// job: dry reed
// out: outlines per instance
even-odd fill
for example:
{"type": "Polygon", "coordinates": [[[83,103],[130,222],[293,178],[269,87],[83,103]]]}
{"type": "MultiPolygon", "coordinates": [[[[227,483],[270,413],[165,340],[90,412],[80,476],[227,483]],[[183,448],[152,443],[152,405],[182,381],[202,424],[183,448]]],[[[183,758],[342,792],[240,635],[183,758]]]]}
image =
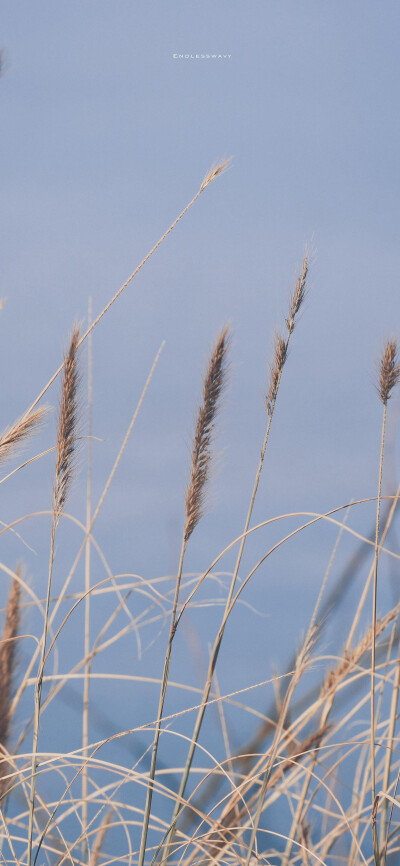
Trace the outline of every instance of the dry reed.
{"type": "Polygon", "coordinates": [[[152,801],[162,717],[168,681],[173,639],[177,628],[177,610],[185,555],[188,542],[201,516],[206,484],[208,478],[211,459],[211,441],[220,398],[225,380],[227,350],[229,345],[227,326],[221,332],[213,349],[204,380],[203,389],[203,399],[198,413],[191,464],[191,474],[185,502],[185,520],[181,548],[170,621],[169,636],[165,655],[155,732],[152,750],[151,760],[139,856],[139,866],[143,866],[145,854],[152,801]]]}
{"type": "Polygon", "coordinates": [[[53,494],[53,515],[51,532],[47,590],[44,617],[43,631],[40,647],[40,658],[36,681],[33,732],[30,797],[29,802],[28,855],[28,866],[31,866],[36,787],[37,757],[43,681],[46,658],[46,649],[49,621],[49,613],[54,561],[56,532],[70,487],[72,478],[77,437],[78,403],[78,389],[79,377],[77,351],[78,353],[80,331],[79,326],[74,326],[68,350],[64,362],[64,372],[61,393],[57,442],[57,453],[53,494]]]}
{"type": "Polygon", "coordinates": [[[68,351],[65,358],[63,382],[61,396],[57,442],[57,457],[55,473],[54,498],[54,512],[58,517],[63,510],[69,490],[74,467],[74,461],[77,441],[78,395],[79,376],[77,362],[77,354],[80,336],[80,328],[75,325],[72,335],[68,351]]]}
{"type": "MultiPolygon", "coordinates": [[[[7,603],[5,618],[0,646],[0,681],[1,685],[0,694],[0,753],[7,756],[10,724],[10,710],[12,690],[13,675],[16,659],[16,639],[18,634],[20,619],[21,587],[19,580],[20,569],[18,568],[15,576],[12,581],[7,603]]],[[[7,782],[5,778],[8,765],[4,758],[0,758],[0,808],[3,808],[3,801],[7,791],[7,782]]]]}

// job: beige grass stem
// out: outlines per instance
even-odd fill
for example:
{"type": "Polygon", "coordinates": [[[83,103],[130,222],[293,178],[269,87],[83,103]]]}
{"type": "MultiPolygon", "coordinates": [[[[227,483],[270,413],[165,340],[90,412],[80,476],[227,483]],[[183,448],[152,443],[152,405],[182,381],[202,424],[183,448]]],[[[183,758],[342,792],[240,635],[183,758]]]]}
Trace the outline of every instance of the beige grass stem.
{"type": "Polygon", "coordinates": [[[112,816],[114,811],[112,807],[108,809],[108,810],[102,822],[96,835],[92,851],[89,862],[89,866],[98,866],[99,861],[106,833],[111,821],[112,816]]]}
{"type": "Polygon", "coordinates": [[[193,445],[190,477],[185,502],[185,520],[171,616],[169,633],[165,657],[154,738],[152,750],[138,864],[143,866],[145,856],[152,801],[161,726],[168,680],[173,641],[177,626],[177,611],[184,559],[188,542],[202,514],[205,492],[211,461],[211,441],[221,394],[225,381],[227,352],[229,343],[228,338],[228,330],[226,326],[220,333],[212,353],[204,380],[202,401],[198,414],[193,445]]]}
{"type": "MultiPolygon", "coordinates": [[[[92,437],[93,433],[93,335],[91,331],[88,337],[88,429],[87,452],[86,518],[85,574],[84,642],[84,656],[85,660],[82,717],[82,756],[83,760],[82,779],[82,834],[83,838],[82,853],[82,858],[85,863],[88,858],[87,830],[88,822],[88,786],[89,776],[87,763],[89,739],[89,703],[91,662],[90,655],[90,611],[91,595],[90,591],[91,579],[91,541],[90,532],[92,505],[92,475],[93,443],[92,437]]],[[[92,300],[90,296],[88,304],[88,327],[92,320],[92,300]]]]}

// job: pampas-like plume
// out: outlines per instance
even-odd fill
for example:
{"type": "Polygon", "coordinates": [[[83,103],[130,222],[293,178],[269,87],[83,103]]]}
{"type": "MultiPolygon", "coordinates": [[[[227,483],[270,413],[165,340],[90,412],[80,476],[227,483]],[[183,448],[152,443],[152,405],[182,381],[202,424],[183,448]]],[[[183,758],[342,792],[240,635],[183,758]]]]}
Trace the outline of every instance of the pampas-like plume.
{"type": "Polygon", "coordinates": [[[304,255],[301,274],[298,278],[294,292],[290,299],[289,310],[289,314],[286,323],[289,334],[293,333],[296,318],[304,299],[306,292],[306,283],[308,272],[308,257],[304,255]]]}
{"type": "Polygon", "coordinates": [[[230,164],[232,159],[231,157],[223,161],[213,164],[205,176],[200,187],[200,191],[202,191],[217,177],[226,170],[226,169],[230,164]]]}
{"type": "Polygon", "coordinates": [[[5,619],[0,647],[0,756],[0,809],[6,792],[7,784],[5,777],[7,773],[7,764],[4,760],[4,756],[7,752],[7,748],[9,733],[10,711],[12,688],[12,678],[15,662],[16,637],[18,632],[20,617],[20,600],[21,590],[18,578],[19,571],[13,579],[8,598],[5,619]]]}
{"type": "Polygon", "coordinates": [[[298,277],[295,289],[289,301],[289,310],[288,315],[285,321],[287,330],[286,340],[279,332],[276,337],[275,341],[273,362],[270,366],[270,382],[268,392],[266,399],[266,406],[267,414],[272,417],[278,392],[283,369],[287,358],[289,344],[295,325],[296,318],[304,299],[306,291],[306,283],[308,271],[308,259],[306,255],[303,260],[301,275],[298,277]]]}
{"type": "Polygon", "coordinates": [[[0,436],[0,464],[9,459],[14,451],[22,442],[26,437],[32,433],[42,420],[47,410],[45,407],[35,410],[23,416],[19,419],[0,436]]]}
{"type": "Polygon", "coordinates": [[[63,383],[62,388],[57,444],[57,452],[56,473],[54,489],[54,511],[58,516],[63,510],[68,493],[73,469],[76,444],[76,430],[78,411],[78,400],[77,395],[78,391],[79,377],[77,366],[77,353],[80,335],[80,327],[74,326],[68,353],[65,358],[63,383]]]}
{"type": "Polygon", "coordinates": [[[225,378],[225,363],[228,346],[228,328],[225,327],[218,338],[211,357],[204,382],[203,391],[203,401],[198,414],[192,457],[191,475],[187,491],[185,507],[186,517],[184,531],[184,537],[187,542],[201,517],[206,482],[208,477],[211,457],[210,446],[215,417],[218,409],[218,402],[225,378]]]}
{"type": "Polygon", "coordinates": [[[398,353],[396,341],[392,340],[387,342],[380,362],[378,393],[383,404],[386,405],[390,397],[392,390],[400,380],[400,365],[398,362],[398,353]]]}

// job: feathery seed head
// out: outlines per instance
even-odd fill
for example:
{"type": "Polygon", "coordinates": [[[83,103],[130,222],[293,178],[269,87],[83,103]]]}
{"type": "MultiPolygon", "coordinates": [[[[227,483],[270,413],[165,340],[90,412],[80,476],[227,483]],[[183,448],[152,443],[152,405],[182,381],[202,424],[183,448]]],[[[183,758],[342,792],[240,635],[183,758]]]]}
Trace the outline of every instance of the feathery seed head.
{"type": "Polygon", "coordinates": [[[27,436],[33,433],[43,419],[47,411],[47,407],[42,407],[22,416],[18,420],[0,436],[0,463],[10,458],[14,452],[27,436]]]}
{"type": "Polygon", "coordinates": [[[275,335],[274,355],[273,362],[270,366],[270,383],[268,393],[266,400],[266,408],[268,416],[272,414],[278,391],[280,379],[287,355],[287,344],[280,333],[275,335]]]}
{"type": "Polygon", "coordinates": [[[379,396],[383,404],[386,405],[393,389],[400,380],[400,365],[398,362],[398,354],[397,343],[395,340],[387,341],[382,355],[379,368],[379,381],[378,390],[379,396]]]}
{"type": "Polygon", "coordinates": [[[231,157],[223,161],[213,164],[205,176],[200,187],[200,191],[202,191],[217,177],[226,170],[226,168],[231,164],[232,158],[231,157]]]}
{"type": "Polygon", "coordinates": [[[303,260],[302,271],[297,281],[295,289],[290,299],[289,308],[289,314],[286,323],[290,335],[293,332],[296,318],[304,299],[306,291],[306,283],[308,271],[308,258],[306,255],[303,260]]]}
{"type": "Polygon", "coordinates": [[[185,508],[186,514],[184,533],[185,541],[189,539],[194,529],[202,515],[205,487],[208,477],[211,458],[211,441],[215,418],[218,410],[218,402],[225,381],[227,349],[229,345],[227,326],[220,334],[213,350],[206,374],[203,387],[203,401],[198,414],[192,456],[191,474],[186,496],[185,508]]]}
{"type": "Polygon", "coordinates": [[[78,394],[79,376],[77,364],[77,356],[80,334],[80,326],[74,326],[69,348],[65,358],[63,379],[59,417],[59,421],[57,441],[57,450],[56,475],[54,490],[54,512],[59,515],[63,509],[68,493],[74,465],[74,458],[76,446],[76,431],[78,416],[78,394]]]}

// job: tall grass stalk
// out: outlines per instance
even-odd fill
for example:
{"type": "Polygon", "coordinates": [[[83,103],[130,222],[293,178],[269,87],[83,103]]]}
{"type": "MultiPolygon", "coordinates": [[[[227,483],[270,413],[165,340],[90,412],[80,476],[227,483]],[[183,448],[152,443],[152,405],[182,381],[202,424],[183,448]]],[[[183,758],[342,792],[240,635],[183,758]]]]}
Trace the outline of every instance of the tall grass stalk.
{"type": "Polygon", "coordinates": [[[378,838],[376,827],[376,812],[378,804],[376,789],[376,760],[375,751],[376,725],[375,714],[376,636],[378,575],[380,519],[383,468],[385,437],[387,417],[387,405],[392,391],[400,379],[400,366],[397,359],[397,345],[395,341],[387,341],[381,360],[378,390],[383,407],[382,427],[380,453],[376,521],[372,614],[371,680],[371,785],[373,818],[372,825],[375,865],[380,866],[381,861],[378,838]]]}
{"type": "Polygon", "coordinates": [[[162,719],[168,680],[173,641],[177,626],[176,618],[182,575],[184,559],[188,542],[201,517],[206,485],[208,478],[211,459],[211,440],[220,398],[225,383],[226,365],[226,358],[228,346],[228,328],[224,328],[220,334],[212,353],[205,377],[203,389],[203,400],[198,414],[193,447],[191,473],[186,496],[185,509],[185,521],[170,621],[170,627],[164,664],[149,775],[139,857],[139,866],[143,866],[145,854],[153,793],[153,789],[162,719]]]}
{"type": "Polygon", "coordinates": [[[40,658],[36,682],[32,748],[31,781],[29,809],[28,848],[27,863],[31,866],[33,837],[38,743],[43,680],[45,664],[51,590],[54,563],[56,531],[65,505],[72,478],[77,436],[78,394],[78,385],[79,379],[77,359],[80,331],[76,326],[73,331],[68,352],[64,364],[64,375],[62,387],[57,442],[57,456],[53,494],[53,514],[51,530],[48,578],[43,631],[40,647],[40,658]]]}
{"type": "MultiPolygon", "coordinates": [[[[91,661],[90,656],[90,615],[91,595],[90,591],[91,579],[91,540],[90,531],[92,507],[92,482],[93,434],[93,335],[91,331],[88,337],[88,428],[87,453],[87,479],[86,502],[86,532],[85,563],[85,597],[84,620],[84,648],[85,668],[82,715],[82,756],[84,762],[82,772],[82,830],[83,836],[82,857],[83,861],[87,862],[88,850],[86,833],[88,822],[88,781],[89,777],[87,763],[89,739],[89,709],[91,661]]],[[[88,310],[88,326],[90,327],[92,319],[92,299],[89,297],[88,310]]]]}
{"type": "MultiPolygon", "coordinates": [[[[295,289],[290,299],[288,315],[286,322],[286,339],[280,335],[276,336],[274,357],[270,370],[270,381],[268,394],[266,400],[266,408],[268,419],[265,435],[251,495],[243,532],[227,599],[222,623],[212,650],[200,709],[197,716],[181,782],[174,807],[170,830],[167,836],[166,848],[161,863],[167,862],[174,838],[176,825],[185,791],[211,689],[212,681],[225,629],[226,616],[230,608],[235,589],[251,519],[259,485],[275,407],[282,375],[297,317],[305,297],[306,283],[308,272],[308,258],[304,257],[301,273],[297,281],[295,289]]],[[[160,849],[160,845],[151,862],[154,863],[160,849]]]]}

